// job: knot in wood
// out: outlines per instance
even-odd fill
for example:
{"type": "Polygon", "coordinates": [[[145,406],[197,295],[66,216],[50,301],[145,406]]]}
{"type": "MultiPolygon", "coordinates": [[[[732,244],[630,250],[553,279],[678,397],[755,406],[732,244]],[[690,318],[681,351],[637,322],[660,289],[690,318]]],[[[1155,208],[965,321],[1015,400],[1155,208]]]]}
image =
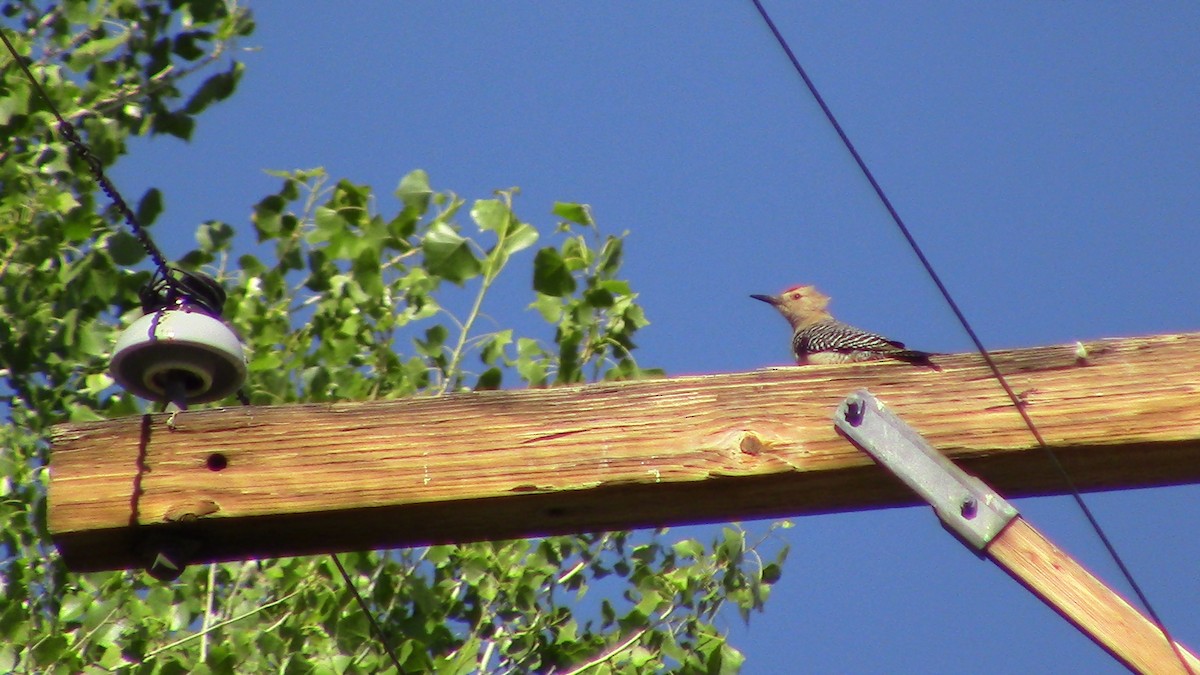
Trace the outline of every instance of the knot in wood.
{"type": "Polygon", "coordinates": [[[200,499],[193,502],[175,505],[167,509],[163,515],[164,522],[190,522],[220,512],[220,507],[216,502],[210,499],[200,499]]]}

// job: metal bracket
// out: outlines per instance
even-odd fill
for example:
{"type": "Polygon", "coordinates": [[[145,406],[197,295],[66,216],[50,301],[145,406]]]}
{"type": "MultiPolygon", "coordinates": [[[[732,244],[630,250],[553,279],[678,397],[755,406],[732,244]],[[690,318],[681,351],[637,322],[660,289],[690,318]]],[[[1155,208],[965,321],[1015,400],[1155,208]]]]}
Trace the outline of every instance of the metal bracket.
{"type": "Polygon", "coordinates": [[[849,396],[840,404],[833,418],[837,430],[900,479],[933,507],[943,525],[969,546],[981,552],[1019,512],[980,480],[965,473],[946,457],[934,449],[915,431],[866,390],[862,389],[849,396]]]}

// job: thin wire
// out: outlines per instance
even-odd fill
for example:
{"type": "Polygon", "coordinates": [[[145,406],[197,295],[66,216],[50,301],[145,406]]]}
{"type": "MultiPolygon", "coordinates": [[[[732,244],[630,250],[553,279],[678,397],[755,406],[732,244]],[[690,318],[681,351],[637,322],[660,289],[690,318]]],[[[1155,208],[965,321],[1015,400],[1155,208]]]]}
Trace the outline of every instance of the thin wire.
{"type": "Polygon", "coordinates": [[[102,164],[86,144],[81,140],[73,126],[61,115],[51,98],[20,56],[4,31],[0,29],[0,38],[12,56],[15,62],[47,105],[57,122],[58,131],[70,144],[80,157],[88,166],[91,174],[117,209],[162,276],[170,280],[169,268],[162,253],[138,222],[136,216],[104,173],[102,164]]]}
{"type": "MultiPolygon", "coordinates": [[[[362,596],[354,585],[352,580],[337,554],[331,552],[330,557],[343,579],[345,588],[349,591],[358,605],[360,610],[366,617],[380,645],[396,668],[398,675],[405,675],[408,671],[404,668],[390,644],[387,637],[378,621],[362,596]]],[[[237,396],[243,406],[250,406],[251,402],[244,389],[238,389],[237,396]]]]}
{"type": "Polygon", "coordinates": [[[346,587],[351,593],[357,602],[361,610],[368,619],[374,631],[379,642],[400,674],[407,673],[390,645],[382,628],[367,605],[364,599],[353,584],[349,575],[336,554],[329,555],[343,578],[346,587]]]}
{"type": "Polygon", "coordinates": [[[759,0],[751,0],[757,10],[859,167],[956,317],[1021,417],[1038,444],[1045,452],[1069,489],[1073,498],[1129,584],[1188,672],[1194,673],[1151,604],[1082,496],[1075,483],[1055,453],[1046,442],[1025,409],[1025,405],[1011,387],[986,348],[914,238],[910,231],[808,75],[770,16],[759,0]]]}

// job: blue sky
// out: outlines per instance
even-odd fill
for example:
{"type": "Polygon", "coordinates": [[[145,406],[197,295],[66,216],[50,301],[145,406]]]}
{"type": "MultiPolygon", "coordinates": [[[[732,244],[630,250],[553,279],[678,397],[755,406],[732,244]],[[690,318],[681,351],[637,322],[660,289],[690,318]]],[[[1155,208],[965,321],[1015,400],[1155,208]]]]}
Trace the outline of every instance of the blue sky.
{"type": "MultiPolygon", "coordinates": [[[[838,317],[932,351],[968,351],[970,344],[748,0],[744,2],[464,3],[251,4],[260,28],[243,46],[247,72],[236,96],[201,116],[192,144],[166,139],[137,142],[111,175],[131,199],[153,185],[165,190],[167,210],[152,231],[170,258],[187,251],[198,223],[218,218],[248,232],[250,207],[279,184],[263,170],[325,166],[333,176],[371,185],[385,196],[410,169],[426,169],[434,185],[473,200],[516,184],[518,214],[546,229],[554,200],[587,202],[606,231],[629,231],[625,274],[639,291],[652,325],[640,333],[638,360],[676,375],[747,370],[787,362],[787,327],[769,308],[746,297],[809,281],[833,296],[838,317]]],[[[1197,329],[1196,259],[1200,250],[1200,6],[1193,3],[790,3],[767,1],[776,22],[988,347],[1008,348],[1197,329]]],[[[748,657],[746,673],[923,673],[1126,672],[990,563],[976,558],[942,530],[926,508],[796,518],[788,566],[768,609],[745,630],[731,614],[729,628],[748,657]]],[[[1190,533],[1200,511],[1200,489],[1192,486],[1088,496],[1101,520],[1177,638],[1200,649],[1200,545],[1190,533]]],[[[1069,497],[1016,500],[1030,521],[1115,586],[1121,582],[1069,497]]],[[[502,325],[526,322],[527,279],[519,278],[486,310],[502,325]]]]}

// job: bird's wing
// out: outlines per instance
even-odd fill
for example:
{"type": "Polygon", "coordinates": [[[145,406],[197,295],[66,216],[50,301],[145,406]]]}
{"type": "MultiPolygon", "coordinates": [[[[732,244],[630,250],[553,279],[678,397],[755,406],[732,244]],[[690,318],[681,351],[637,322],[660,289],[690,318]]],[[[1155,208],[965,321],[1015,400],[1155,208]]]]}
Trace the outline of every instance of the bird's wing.
{"type": "Polygon", "coordinates": [[[829,320],[815,324],[797,335],[796,352],[807,353],[829,351],[869,351],[888,353],[904,349],[904,343],[856,328],[835,320],[829,320]]]}

